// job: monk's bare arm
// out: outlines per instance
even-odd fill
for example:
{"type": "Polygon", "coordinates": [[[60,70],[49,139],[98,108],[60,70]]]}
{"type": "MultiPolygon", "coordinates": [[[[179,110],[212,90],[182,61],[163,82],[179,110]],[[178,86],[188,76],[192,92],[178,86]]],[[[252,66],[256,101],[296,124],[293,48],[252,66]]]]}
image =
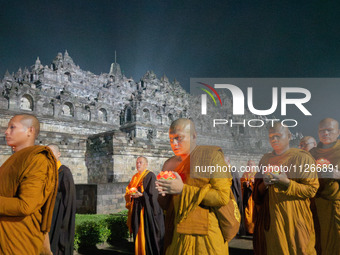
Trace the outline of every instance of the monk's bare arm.
{"type": "Polygon", "coordinates": [[[165,161],[164,165],[163,163],[162,171],[174,171],[176,168],[181,162],[181,161],[180,157],[176,156],[174,156],[165,161]]]}
{"type": "Polygon", "coordinates": [[[41,208],[49,194],[44,193],[45,189],[47,176],[48,164],[49,164],[45,156],[41,154],[36,155],[32,161],[29,165],[25,175],[18,187],[17,193],[15,197],[6,197],[0,196],[0,216],[27,216],[33,213],[40,208],[41,208]]]}

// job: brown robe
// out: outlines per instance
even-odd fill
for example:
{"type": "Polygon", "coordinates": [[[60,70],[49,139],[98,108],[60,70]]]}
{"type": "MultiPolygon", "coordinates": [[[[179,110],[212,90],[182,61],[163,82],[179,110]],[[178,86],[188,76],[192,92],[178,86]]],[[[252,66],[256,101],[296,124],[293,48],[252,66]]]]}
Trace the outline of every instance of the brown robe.
{"type": "Polygon", "coordinates": [[[259,191],[259,186],[263,181],[261,172],[256,175],[255,186],[253,196],[258,210],[254,234],[254,252],[259,255],[272,254],[278,255],[281,254],[287,255],[300,254],[316,254],[315,247],[315,235],[312,214],[310,208],[310,198],[314,196],[319,186],[316,172],[310,172],[305,168],[300,173],[299,166],[310,166],[316,163],[309,153],[302,150],[291,148],[283,154],[278,156],[273,153],[264,154],[259,164],[262,171],[263,166],[273,165],[280,166],[296,167],[296,171],[292,170],[286,173],[291,182],[288,188],[277,185],[272,185],[261,195],[259,191]]]}
{"type": "MultiPolygon", "coordinates": [[[[340,180],[320,178],[320,186],[315,199],[315,204],[317,213],[318,224],[320,228],[316,232],[319,236],[321,248],[321,254],[325,255],[330,254],[340,254],[340,184],[340,180]]],[[[311,153],[316,160],[325,159],[340,171],[340,141],[339,139],[333,147],[326,149],[321,148],[321,144],[311,150],[311,153]]]]}
{"type": "Polygon", "coordinates": [[[131,233],[133,234],[135,245],[135,254],[142,255],[144,254],[149,255],[157,255],[162,254],[163,249],[164,227],[164,219],[163,212],[157,200],[158,196],[158,192],[155,186],[156,177],[154,173],[147,170],[145,170],[141,173],[136,172],[126,189],[125,197],[126,203],[126,208],[129,210],[128,215],[128,221],[127,223],[131,233]],[[130,193],[130,189],[133,187],[143,194],[143,196],[136,198],[131,198],[130,193]]]}
{"type": "Polygon", "coordinates": [[[58,173],[55,159],[51,152],[47,147],[41,146],[31,146],[14,153],[0,168],[0,254],[4,254],[8,255],[13,254],[38,255],[43,245],[44,233],[49,231],[51,223],[57,189],[58,173]]]}
{"type": "Polygon", "coordinates": [[[64,165],[61,165],[60,161],[57,162],[58,166],[60,165],[58,172],[59,172],[58,179],[58,190],[55,204],[51,226],[51,229],[49,233],[51,250],[54,255],[61,255],[59,254],[68,255],[73,254],[74,246],[75,223],[76,205],[76,191],[74,183],[72,174],[70,169],[64,165]]]}

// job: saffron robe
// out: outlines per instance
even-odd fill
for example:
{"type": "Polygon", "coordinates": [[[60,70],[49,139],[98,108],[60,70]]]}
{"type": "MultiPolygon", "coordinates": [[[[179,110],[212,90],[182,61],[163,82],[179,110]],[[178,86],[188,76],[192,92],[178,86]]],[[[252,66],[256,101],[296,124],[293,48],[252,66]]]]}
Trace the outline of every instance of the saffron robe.
{"type": "Polygon", "coordinates": [[[58,161],[58,173],[59,171],[58,180],[58,188],[56,200],[53,215],[51,227],[49,234],[51,249],[54,255],[64,254],[66,255],[73,254],[75,226],[76,202],[76,192],[72,174],[69,168],[64,165],[61,165],[60,161],[58,161]]]}
{"type": "Polygon", "coordinates": [[[254,185],[253,181],[255,177],[256,172],[245,172],[242,177],[241,180],[242,194],[243,208],[244,222],[247,233],[252,234],[253,234],[254,230],[255,222],[254,218],[255,218],[254,212],[255,203],[252,196],[254,185]],[[249,183],[248,187],[247,183],[249,183]]]}
{"type": "Polygon", "coordinates": [[[195,172],[196,166],[203,168],[209,166],[219,166],[227,168],[222,150],[218,147],[212,146],[197,146],[185,160],[178,165],[175,171],[179,173],[184,183],[184,186],[181,194],[175,195],[159,196],[159,200],[162,206],[166,211],[166,230],[165,245],[166,249],[165,254],[189,254],[228,254],[228,243],[224,241],[216,216],[211,207],[219,207],[225,205],[229,202],[232,179],[230,172],[226,172],[211,174],[208,172],[195,172]]]}
{"type": "Polygon", "coordinates": [[[254,193],[253,197],[259,211],[256,218],[254,236],[254,252],[259,255],[272,254],[278,255],[282,254],[286,255],[303,254],[316,254],[315,247],[315,234],[312,214],[310,208],[310,200],[316,193],[319,186],[316,172],[311,172],[306,166],[311,166],[316,163],[309,153],[298,149],[292,148],[281,155],[275,155],[274,152],[265,154],[259,162],[261,172],[256,174],[254,193]],[[290,180],[288,188],[278,185],[270,185],[263,195],[259,191],[259,186],[263,181],[263,167],[268,165],[283,166],[291,167],[291,171],[285,173],[290,180]],[[303,166],[302,171],[300,171],[300,166],[303,166]],[[296,171],[293,170],[295,165],[296,171]]]}
{"type": "Polygon", "coordinates": [[[150,254],[155,255],[162,254],[163,250],[164,226],[164,219],[163,212],[157,200],[158,196],[158,192],[155,186],[156,177],[155,174],[145,169],[141,174],[137,173],[132,177],[132,179],[126,189],[125,197],[126,201],[126,207],[129,211],[128,216],[128,224],[130,231],[133,235],[135,243],[135,253],[140,255],[145,254],[149,255],[150,254]],[[130,195],[129,190],[133,187],[138,188],[136,189],[144,195],[140,197],[130,199],[130,195]]]}
{"type": "Polygon", "coordinates": [[[44,238],[44,233],[49,231],[51,223],[57,188],[58,175],[55,158],[50,150],[44,146],[31,146],[14,153],[0,168],[0,254],[10,255],[13,254],[38,255],[42,247],[44,238]]]}
{"type": "MultiPolygon", "coordinates": [[[[321,251],[323,255],[332,254],[340,254],[340,184],[340,180],[338,179],[319,178],[320,186],[315,199],[315,203],[318,221],[320,229],[317,233],[320,231],[320,239],[321,251]]],[[[317,163],[321,159],[327,159],[331,165],[332,164],[335,169],[336,165],[339,172],[340,170],[340,139],[336,143],[333,147],[326,149],[321,148],[321,144],[311,150],[311,155],[315,158],[317,163]]]]}

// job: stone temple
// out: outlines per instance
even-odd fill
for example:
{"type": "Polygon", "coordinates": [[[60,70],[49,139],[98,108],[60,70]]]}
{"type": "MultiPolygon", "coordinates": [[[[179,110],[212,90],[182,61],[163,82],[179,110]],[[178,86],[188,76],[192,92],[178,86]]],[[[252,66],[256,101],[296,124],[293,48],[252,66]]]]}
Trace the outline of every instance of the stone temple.
{"type": "MultiPolygon", "coordinates": [[[[181,117],[196,117],[200,110],[198,98],[194,98],[183,89],[177,81],[170,82],[165,75],[159,80],[152,71],[148,71],[138,82],[124,76],[118,63],[112,63],[108,73],[96,75],[77,66],[66,50],[64,54],[59,53],[49,66],[43,66],[38,58],[30,68],[20,69],[15,73],[6,72],[0,84],[0,165],[12,154],[11,148],[6,145],[4,134],[9,119],[14,115],[20,113],[32,113],[41,121],[41,131],[36,143],[46,145],[52,143],[60,145],[62,156],[61,161],[71,169],[77,188],[77,210],[81,213],[111,213],[124,209],[125,203],[123,196],[125,188],[135,171],[135,161],[137,156],[143,155],[149,159],[149,169],[157,174],[161,169],[164,161],[173,155],[168,139],[168,131],[171,121],[181,117]]],[[[246,129],[239,127],[212,129],[199,121],[195,121],[199,144],[214,144],[222,147],[224,152],[229,155],[232,165],[245,165],[248,159],[259,160],[264,153],[270,150],[266,128],[256,129],[246,129]],[[223,131],[223,139],[220,138],[223,131]]],[[[231,96],[223,93],[222,98],[226,103],[226,116],[217,116],[217,118],[228,118],[227,109],[231,96]]]]}

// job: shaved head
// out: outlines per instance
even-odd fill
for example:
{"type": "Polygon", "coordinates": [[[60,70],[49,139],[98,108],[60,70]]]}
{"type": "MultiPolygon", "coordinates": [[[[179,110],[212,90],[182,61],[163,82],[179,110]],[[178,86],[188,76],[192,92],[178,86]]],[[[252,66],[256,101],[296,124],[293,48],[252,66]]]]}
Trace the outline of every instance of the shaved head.
{"type": "Polygon", "coordinates": [[[11,118],[8,124],[8,126],[5,132],[6,140],[8,145],[11,146],[13,151],[16,152],[26,147],[33,146],[36,139],[39,133],[40,129],[40,125],[38,120],[35,116],[28,114],[19,114],[11,118]]]}
{"type": "Polygon", "coordinates": [[[280,122],[274,122],[272,127],[269,128],[269,140],[271,145],[274,150],[276,155],[280,155],[287,151],[290,147],[289,148],[289,143],[291,138],[291,134],[288,128],[288,127],[283,126],[280,122]]]}
{"type": "Polygon", "coordinates": [[[306,151],[310,151],[313,148],[317,146],[317,143],[315,139],[313,138],[315,137],[310,136],[306,136],[304,137],[300,140],[299,147],[304,150],[306,151]]]}
{"type": "Polygon", "coordinates": [[[50,144],[46,146],[49,147],[54,155],[57,161],[58,161],[61,155],[59,146],[55,144],[50,144]]]}
{"type": "Polygon", "coordinates": [[[180,127],[181,128],[189,129],[192,133],[196,134],[196,131],[195,126],[192,120],[184,118],[180,118],[172,122],[169,129],[172,130],[173,130],[180,127]]]}
{"type": "Polygon", "coordinates": [[[60,149],[58,145],[54,144],[48,144],[50,145],[46,145],[57,152],[60,152],[60,149]]]}
{"type": "Polygon", "coordinates": [[[274,122],[272,126],[269,129],[269,133],[274,131],[278,131],[283,132],[288,135],[289,134],[291,134],[289,129],[288,128],[288,127],[282,125],[281,122],[274,122]]]}
{"type": "Polygon", "coordinates": [[[138,160],[140,158],[144,159],[146,163],[148,163],[148,159],[147,158],[143,156],[140,156],[136,159],[138,160]]]}
{"type": "Polygon", "coordinates": [[[325,124],[329,124],[333,125],[334,128],[339,129],[339,122],[336,120],[332,118],[324,118],[326,119],[321,120],[319,124],[319,127],[325,125],[325,124]]]}
{"type": "Polygon", "coordinates": [[[175,155],[181,157],[183,161],[196,146],[196,138],[197,136],[194,123],[189,119],[181,118],[176,120],[171,124],[169,131],[170,144],[173,151],[175,155]]]}
{"type": "Polygon", "coordinates": [[[136,168],[139,173],[142,173],[146,168],[147,170],[148,165],[148,161],[147,158],[143,156],[139,156],[136,161],[136,168]]]}
{"type": "Polygon", "coordinates": [[[16,115],[12,118],[16,117],[20,117],[20,121],[25,127],[29,128],[33,127],[35,136],[36,139],[39,134],[40,130],[40,125],[39,121],[34,115],[28,114],[19,114],[17,115],[16,115]]]}
{"type": "Polygon", "coordinates": [[[256,164],[254,160],[248,160],[247,165],[250,166],[256,166],[256,164]]]}
{"type": "Polygon", "coordinates": [[[321,120],[319,124],[318,131],[320,141],[323,145],[323,147],[326,146],[326,147],[330,146],[337,141],[338,138],[340,133],[339,128],[339,122],[336,120],[332,118],[326,118],[322,120],[321,120]]]}

